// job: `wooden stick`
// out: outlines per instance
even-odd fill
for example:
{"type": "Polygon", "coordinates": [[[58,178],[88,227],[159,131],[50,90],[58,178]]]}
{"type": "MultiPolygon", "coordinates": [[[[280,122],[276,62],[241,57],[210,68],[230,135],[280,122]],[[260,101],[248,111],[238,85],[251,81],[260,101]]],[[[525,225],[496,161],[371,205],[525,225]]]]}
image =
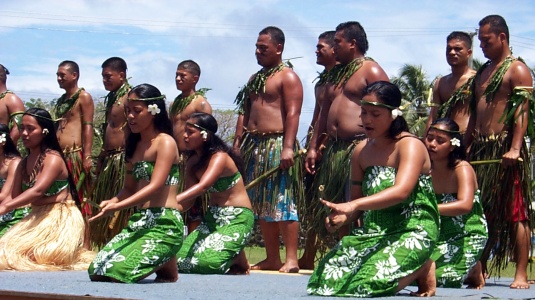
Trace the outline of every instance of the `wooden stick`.
{"type": "MultiPolygon", "coordinates": [[[[255,186],[275,173],[280,170],[280,165],[276,167],[269,170],[255,179],[245,186],[246,190],[251,188],[255,186]]],[[[298,158],[300,156],[306,154],[307,150],[305,149],[301,149],[295,154],[293,158],[294,160],[298,158]]]]}
{"type": "MultiPolygon", "coordinates": [[[[496,159],[494,160],[489,160],[471,161],[470,164],[473,165],[480,165],[487,164],[502,163],[502,159],[496,159]]],[[[519,157],[517,160],[522,163],[523,159],[519,157]]]]}

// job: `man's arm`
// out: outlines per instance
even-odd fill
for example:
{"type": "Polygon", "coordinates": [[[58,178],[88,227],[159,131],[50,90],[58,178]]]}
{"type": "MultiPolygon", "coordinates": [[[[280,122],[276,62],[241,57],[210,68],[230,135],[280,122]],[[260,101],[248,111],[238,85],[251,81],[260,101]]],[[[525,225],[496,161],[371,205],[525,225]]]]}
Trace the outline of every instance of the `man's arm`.
{"type": "Polygon", "coordinates": [[[439,89],[440,81],[442,79],[438,79],[435,83],[434,89],[433,92],[433,96],[430,104],[431,106],[430,114],[429,114],[426,126],[426,130],[424,132],[426,133],[431,125],[436,119],[437,118],[438,110],[442,102],[442,100],[440,97],[439,89]]]}
{"type": "Polygon", "coordinates": [[[283,105],[285,114],[284,119],[284,134],[283,149],[281,155],[281,169],[287,169],[294,165],[294,160],[293,158],[295,141],[297,134],[303,99],[303,89],[302,84],[298,76],[292,71],[284,73],[282,84],[281,105],[283,105]]]}
{"type": "Polygon", "coordinates": [[[12,123],[12,126],[10,131],[10,135],[16,146],[18,140],[20,136],[18,125],[17,121],[21,115],[12,117],[12,114],[19,112],[24,112],[25,108],[23,103],[21,99],[16,95],[9,92],[4,98],[8,112],[9,118],[12,123]]]}
{"type": "Polygon", "coordinates": [[[81,109],[82,129],[81,135],[82,137],[82,154],[84,171],[89,175],[92,165],[91,152],[93,140],[93,127],[94,105],[92,98],[90,94],[86,92],[82,92],[79,97],[79,104],[81,109]]]}
{"type": "MultiPolygon", "coordinates": [[[[529,99],[523,99],[522,104],[517,107],[514,115],[513,136],[511,146],[508,152],[504,154],[502,158],[505,165],[511,165],[517,161],[520,156],[520,150],[521,150],[528,124],[531,120],[528,119],[529,113],[529,99]]],[[[533,88],[531,73],[526,65],[521,62],[515,62],[511,69],[510,85],[512,90],[516,87],[531,87],[529,92],[532,92],[532,86],[533,88]]]]}

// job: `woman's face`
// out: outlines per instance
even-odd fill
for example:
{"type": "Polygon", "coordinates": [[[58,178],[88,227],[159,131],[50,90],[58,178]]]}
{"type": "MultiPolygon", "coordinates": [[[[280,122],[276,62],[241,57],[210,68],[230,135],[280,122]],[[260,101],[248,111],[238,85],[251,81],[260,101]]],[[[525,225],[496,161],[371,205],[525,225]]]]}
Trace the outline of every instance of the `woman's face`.
{"type": "Polygon", "coordinates": [[[183,137],[184,139],[186,150],[193,151],[201,149],[203,144],[205,140],[203,136],[203,132],[207,132],[199,128],[193,124],[197,124],[197,120],[193,119],[189,119],[186,123],[183,137]]]}
{"type": "Polygon", "coordinates": [[[39,125],[35,117],[28,115],[24,115],[20,126],[21,136],[24,146],[31,149],[36,147],[40,145],[46,134],[53,134],[51,133],[43,132],[43,128],[39,125]]]}
{"type": "Polygon", "coordinates": [[[437,124],[430,128],[425,138],[424,142],[429,153],[431,160],[440,160],[447,159],[450,152],[454,150],[454,146],[452,146],[451,142],[451,138],[448,133],[440,130],[434,129],[435,128],[446,130],[448,129],[443,125],[437,124]]]}
{"type": "Polygon", "coordinates": [[[128,124],[132,133],[139,133],[153,125],[154,116],[148,111],[148,106],[144,101],[138,100],[140,98],[134,93],[129,95],[128,99],[125,106],[125,110],[127,117],[128,124]]]}
{"type": "MultiPolygon", "coordinates": [[[[391,124],[393,120],[392,115],[392,111],[386,107],[369,104],[365,104],[361,106],[361,118],[364,129],[368,138],[373,138],[382,137],[387,135],[391,124]]],[[[374,94],[370,94],[363,97],[363,100],[367,102],[380,102],[378,98],[374,94]]]]}

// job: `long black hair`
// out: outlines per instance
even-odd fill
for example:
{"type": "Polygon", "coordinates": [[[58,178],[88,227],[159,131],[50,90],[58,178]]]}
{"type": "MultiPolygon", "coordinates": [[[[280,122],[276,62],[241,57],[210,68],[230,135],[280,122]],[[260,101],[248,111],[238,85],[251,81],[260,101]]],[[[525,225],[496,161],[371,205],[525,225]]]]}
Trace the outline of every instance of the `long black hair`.
{"type": "Polygon", "coordinates": [[[42,141],[40,147],[41,154],[45,154],[47,151],[52,150],[57,151],[64,163],[67,170],[68,175],[69,191],[73,199],[76,203],[79,208],[81,207],[80,200],[76,188],[72,174],[70,172],[61,147],[57,138],[55,126],[54,122],[51,117],[48,111],[40,108],[31,108],[25,111],[24,115],[32,116],[42,128],[44,132],[49,131],[45,133],[42,141]]]}
{"type": "Polygon", "coordinates": [[[11,158],[16,157],[21,157],[20,153],[17,148],[10,136],[10,132],[9,128],[6,124],[0,123],[0,134],[5,134],[5,143],[3,147],[3,152],[5,157],[11,158]]]}
{"type": "MultiPolygon", "coordinates": [[[[200,112],[191,114],[189,118],[191,120],[197,125],[206,130],[207,134],[206,140],[203,144],[200,158],[194,168],[200,168],[203,164],[208,162],[210,157],[217,152],[224,152],[228,154],[234,162],[237,167],[239,172],[244,176],[244,164],[242,158],[234,152],[234,150],[221,139],[216,133],[218,129],[218,125],[216,119],[210,114],[200,112]]],[[[195,152],[191,151],[186,151],[186,155],[190,156],[195,152]]]]}
{"type": "MultiPolygon", "coordinates": [[[[400,106],[402,97],[399,89],[396,85],[386,81],[378,81],[369,85],[365,88],[363,92],[363,96],[370,95],[374,95],[384,104],[388,106],[393,108],[397,108],[400,106]]],[[[393,139],[396,139],[399,134],[404,131],[409,132],[409,128],[407,123],[405,119],[400,115],[395,118],[391,124],[389,129],[388,136],[393,139]]]]}
{"type": "Polygon", "coordinates": [[[456,167],[459,162],[466,159],[466,154],[465,147],[463,143],[463,138],[459,130],[459,127],[457,123],[451,119],[447,118],[440,118],[431,123],[429,130],[438,130],[447,134],[451,139],[456,138],[459,142],[459,146],[455,146],[453,150],[449,153],[448,158],[448,168],[453,169],[456,167]],[[439,125],[445,126],[446,131],[438,128],[432,128],[439,125]]]}
{"type": "MultiPolygon", "coordinates": [[[[171,120],[169,118],[166,108],[165,97],[163,97],[161,93],[155,86],[146,83],[138,85],[131,90],[128,95],[136,95],[140,100],[138,100],[148,106],[155,103],[160,110],[160,112],[155,115],[153,120],[155,129],[160,133],[165,133],[173,136],[173,132],[171,120]],[[152,100],[142,100],[140,99],[150,99],[152,98],[157,98],[152,100]]],[[[126,140],[125,155],[126,160],[130,160],[135,151],[137,144],[141,138],[141,134],[130,132],[126,140]]]]}

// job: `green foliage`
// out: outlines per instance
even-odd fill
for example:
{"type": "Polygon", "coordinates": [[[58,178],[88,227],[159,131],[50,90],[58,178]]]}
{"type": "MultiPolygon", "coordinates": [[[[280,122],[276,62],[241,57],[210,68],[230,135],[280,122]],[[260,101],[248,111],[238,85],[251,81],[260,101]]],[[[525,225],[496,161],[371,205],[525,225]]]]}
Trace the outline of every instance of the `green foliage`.
{"type": "Polygon", "coordinates": [[[425,127],[429,113],[429,109],[427,105],[428,98],[432,96],[432,88],[436,79],[430,82],[425,71],[423,70],[421,65],[415,65],[405,64],[400,71],[399,76],[392,78],[392,83],[396,84],[399,87],[402,94],[402,102],[401,109],[412,133],[419,136],[423,135],[425,127]]]}

